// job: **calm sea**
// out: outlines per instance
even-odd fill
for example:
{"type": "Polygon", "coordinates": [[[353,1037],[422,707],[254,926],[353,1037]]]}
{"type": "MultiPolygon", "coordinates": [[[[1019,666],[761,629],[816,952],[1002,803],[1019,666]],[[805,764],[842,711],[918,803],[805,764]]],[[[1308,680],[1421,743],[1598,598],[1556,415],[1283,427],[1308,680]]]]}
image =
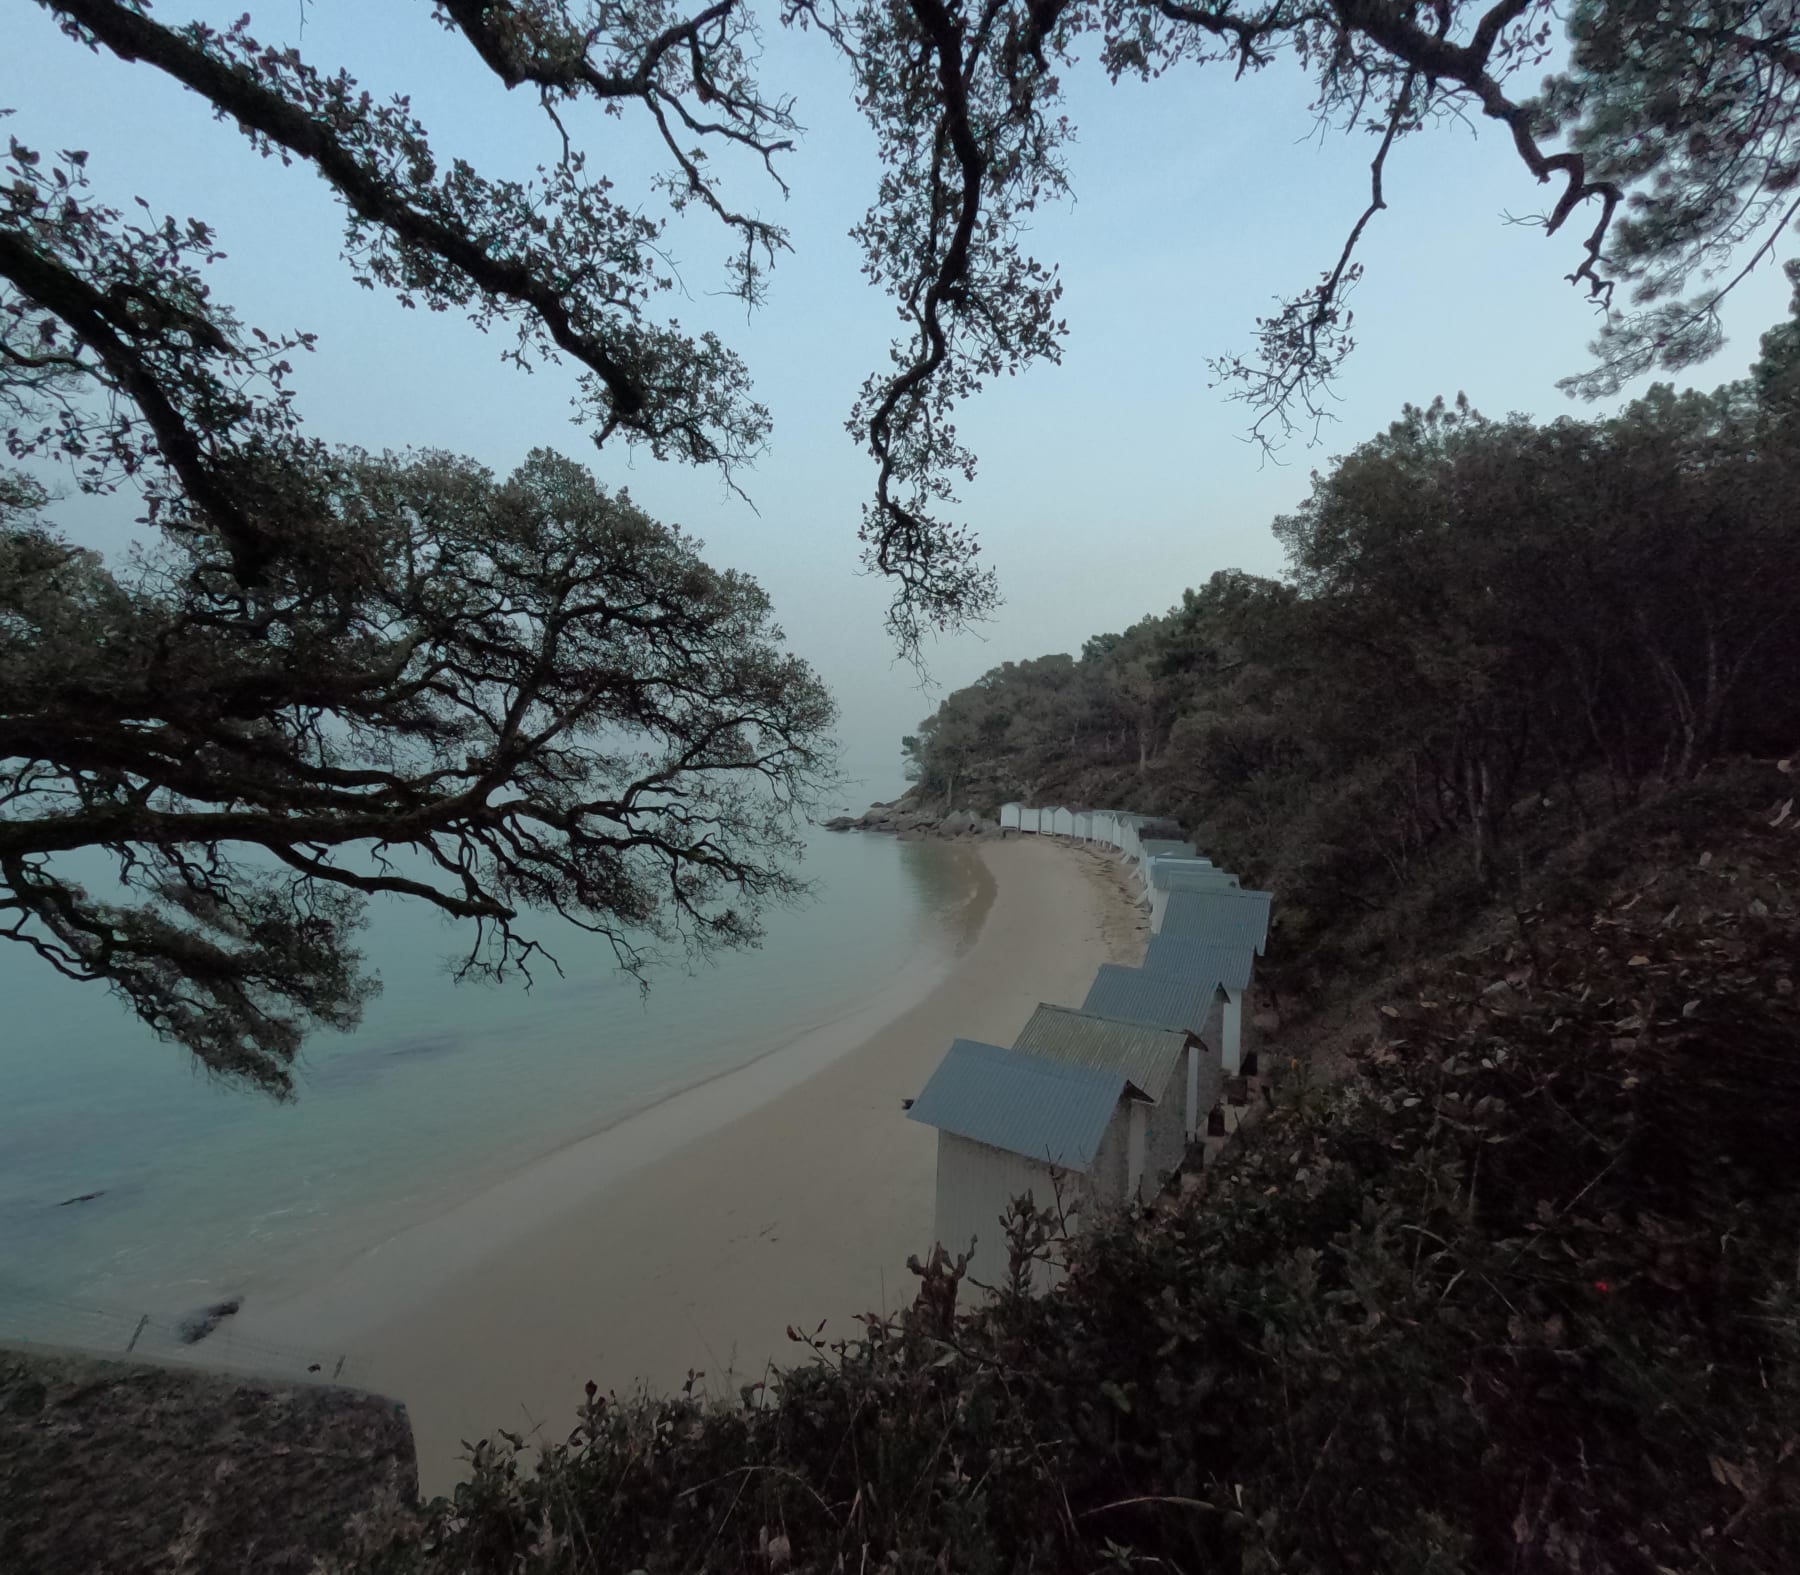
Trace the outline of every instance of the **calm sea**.
{"type": "Polygon", "coordinates": [[[282,1105],[196,1077],[182,1051],[158,1042],[99,988],[67,983],[15,946],[0,948],[0,1333],[54,1339],[89,1309],[169,1315],[248,1289],[279,1285],[468,1194],[538,1155],[773,1049],[856,1006],[901,972],[951,948],[972,889],[966,856],[942,845],[814,832],[802,873],[818,887],[814,902],[769,914],[765,946],[687,971],[679,963],[653,975],[648,1000],[616,972],[604,945],[571,930],[554,937],[567,978],[541,978],[534,989],[455,985],[444,972],[455,934],[415,907],[391,902],[376,909],[362,941],[384,984],[357,1033],[312,1041],[295,1103],[282,1105]]]}

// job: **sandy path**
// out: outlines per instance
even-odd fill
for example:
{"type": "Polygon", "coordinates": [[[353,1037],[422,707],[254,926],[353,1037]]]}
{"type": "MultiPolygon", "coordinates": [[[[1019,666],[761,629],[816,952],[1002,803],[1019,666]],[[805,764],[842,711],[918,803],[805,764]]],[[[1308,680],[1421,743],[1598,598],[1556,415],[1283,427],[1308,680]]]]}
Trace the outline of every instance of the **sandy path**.
{"type": "Polygon", "coordinates": [[[590,1377],[604,1389],[677,1386],[693,1367],[720,1394],[797,1355],[784,1333],[790,1321],[847,1333],[855,1313],[895,1303],[910,1292],[905,1258],[929,1246],[935,1162],[934,1133],[902,1118],[901,1101],[917,1092],[954,1036],[1009,1043],[1039,1001],[1078,1005],[1099,962],[1140,957],[1142,916],[1128,904],[1114,867],[1096,855],[1033,838],[979,845],[993,901],[975,938],[926,993],[897,1012],[879,1003],[811,1037],[817,1066],[781,1073],[779,1056],[555,1153],[504,1184],[376,1248],[306,1292],[242,1315],[244,1335],[356,1352],[357,1382],[405,1401],[413,1418],[425,1491],[444,1491],[460,1474],[461,1444],[500,1427],[560,1437],[590,1377]]]}

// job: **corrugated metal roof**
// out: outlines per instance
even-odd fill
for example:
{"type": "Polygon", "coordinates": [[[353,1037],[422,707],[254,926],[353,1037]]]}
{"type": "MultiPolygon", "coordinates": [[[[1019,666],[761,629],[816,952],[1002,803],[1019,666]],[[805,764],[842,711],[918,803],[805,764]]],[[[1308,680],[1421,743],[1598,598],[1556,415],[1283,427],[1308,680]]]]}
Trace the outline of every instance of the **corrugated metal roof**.
{"type": "Polygon", "coordinates": [[[1189,975],[1215,979],[1227,988],[1240,991],[1248,988],[1253,972],[1255,952],[1250,945],[1222,946],[1191,934],[1172,934],[1165,930],[1150,939],[1142,967],[1146,973],[1189,975]]]}
{"type": "Polygon", "coordinates": [[[1266,949],[1271,893],[1242,891],[1171,891],[1159,934],[1186,935],[1213,945],[1248,946],[1261,955],[1266,949]]]}
{"type": "Polygon", "coordinates": [[[1238,878],[1235,873],[1219,869],[1204,861],[1158,857],[1148,861],[1146,868],[1148,884],[1166,890],[1237,890],[1238,878]]]}
{"type": "Polygon", "coordinates": [[[1110,1019],[1202,1033],[1216,1008],[1221,981],[1196,974],[1159,974],[1143,969],[1111,964],[1101,966],[1082,1006],[1083,1013],[1110,1019]]]}
{"type": "Polygon", "coordinates": [[[1041,1004],[1014,1042],[1014,1048],[1063,1062],[1119,1072],[1152,1099],[1160,1102],[1180,1061],[1186,1038],[1184,1033],[1139,1022],[1115,1020],[1071,1008],[1041,1004]]]}
{"type": "Polygon", "coordinates": [[[960,1038],[954,1042],[908,1112],[908,1117],[946,1132],[1076,1172],[1089,1170],[1117,1106],[1126,1093],[1139,1094],[1122,1071],[1081,1065],[960,1038]]]}
{"type": "Polygon", "coordinates": [[[1198,850],[1192,842],[1163,838],[1140,838],[1140,844],[1145,857],[1173,857],[1187,859],[1199,858],[1198,850]]]}

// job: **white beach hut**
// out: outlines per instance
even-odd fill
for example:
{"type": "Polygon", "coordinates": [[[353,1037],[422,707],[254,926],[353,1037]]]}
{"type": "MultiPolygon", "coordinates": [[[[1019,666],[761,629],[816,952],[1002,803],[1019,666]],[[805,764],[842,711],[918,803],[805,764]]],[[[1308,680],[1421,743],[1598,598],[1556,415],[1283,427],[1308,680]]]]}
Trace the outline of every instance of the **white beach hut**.
{"type": "Polygon", "coordinates": [[[1216,982],[1224,997],[1218,1043],[1224,1073],[1235,1076],[1241,1069],[1245,1043],[1243,1008],[1253,977],[1255,951],[1249,946],[1222,946],[1188,934],[1163,931],[1150,939],[1141,971],[1146,974],[1194,979],[1203,987],[1216,982]]]}
{"type": "Polygon", "coordinates": [[[1160,931],[1170,894],[1177,891],[1236,891],[1241,883],[1234,873],[1218,869],[1205,860],[1150,857],[1140,866],[1144,889],[1150,903],[1152,932],[1160,931]]]}
{"type": "Polygon", "coordinates": [[[1135,860],[1139,855],[1137,828],[1145,818],[1129,812],[1119,812],[1116,817],[1118,836],[1117,847],[1125,858],[1135,860]]]}
{"type": "Polygon", "coordinates": [[[1195,845],[1189,841],[1171,838],[1155,838],[1140,836],[1140,846],[1144,858],[1163,858],[1198,859],[1202,857],[1195,845]]]}
{"type": "Polygon", "coordinates": [[[1016,802],[1010,802],[999,807],[999,824],[1003,831],[1020,829],[1023,806],[1016,802]]]}
{"type": "Polygon", "coordinates": [[[1045,829],[1053,834],[1061,836],[1073,836],[1075,819],[1074,812],[1067,807],[1058,807],[1045,812],[1050,818],[1050,822],[1045,829]]]}
{"type": "MultiPolygon", "coordinates": [[[[1134,866],[1134,874],[1140,892],[1147,900],[1153,885],[1153,873],[1159,864],[1181,864],[1195,871],[1216,871],[1211,861],[1198,856],[1184,857],[1178,860],[1172,857],[1146,852],[1134,866]]],[[[1212,889],[1218,882],[1201,882],[1204,889],[1212,889]]]]}
{"type": "MultiPolygon", "coordinates": [[[[955,1254],[973,1249],[969,1274],[983,1286],[999,1286],[1008,1272],[1008,1250],[1001,1222],[1015,1198],[1029,1195],[1040,1208],[1060,1208],[1079,1225],[1097,1203],[1118,1200],[1136,1189],[1142,1174],[1149,1103],[1120,1071],[1075,1064],[958,1038],[910,1108],[909,1118],[938,1129],[934,1240],[955,1254]]],[[[1054,1266],[1039,1270],[1039,1288],[1057,1277],[1054,1266]]]]}
{"type": "Polygon", "coordinates": [[[1143,1164],[1135,1168],[1143,1183],[1138,1195],[1153,1196],[1182,1161],[1204,1115],[1216,1102],[1220,1063],[1217,1047],[1208,1047],[1201,1035],[1186,1027],[1114,1019],[1063,1006],[1041,1004],[1013,1043],[1016,1049],[1075,1065],[1122,1074],[1152,1102],[1145,1119],[1143,1164]]]}
{"type": "Polygon", "coordinates": [[[1272,893],[1234,889],[1230,890],[1171,890],[1158,922],[1152,923],[1153,934],[1181,934],[1209,944],[1252,949],[1257,955],[1265,955],[1272,893]]]}

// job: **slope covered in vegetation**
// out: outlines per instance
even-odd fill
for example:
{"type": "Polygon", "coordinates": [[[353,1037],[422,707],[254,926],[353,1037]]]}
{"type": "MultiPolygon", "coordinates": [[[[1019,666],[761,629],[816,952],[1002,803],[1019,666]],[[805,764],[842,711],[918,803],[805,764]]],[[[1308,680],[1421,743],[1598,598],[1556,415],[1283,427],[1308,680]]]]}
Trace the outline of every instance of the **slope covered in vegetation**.
{"type": "Polygon", "coordinates": [[[1768,334],[1751,377],[1708,393],[1657,388],[1612,420],[1486,420],[1461,404],[1416,410],[1315,477],[1308,500],[1274,526],[1292,570],[1284,582],[1221,571],[1169,613],[1088,641],[1081,653],[1004,664],[948,698],[905,744],[920,796],[991,813],[1001,801],[1117,805],[1178,817],[1209,854],[1281,894],[1286,960],[1311,959],[1321,970],[1403,959],[1407,932],[1435,928],[1575,834],[1731,753],[1778,754],[1800,736],[1800,327],[1800,316],[1768,334]]]}

